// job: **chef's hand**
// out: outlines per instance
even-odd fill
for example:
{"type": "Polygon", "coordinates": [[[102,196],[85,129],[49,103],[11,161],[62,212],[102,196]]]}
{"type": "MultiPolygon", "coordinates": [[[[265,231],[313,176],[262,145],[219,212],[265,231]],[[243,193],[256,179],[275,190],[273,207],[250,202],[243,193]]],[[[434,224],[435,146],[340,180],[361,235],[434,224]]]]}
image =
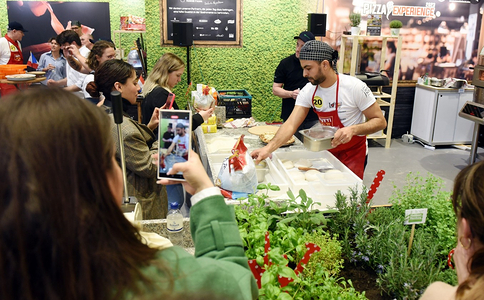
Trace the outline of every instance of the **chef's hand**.
{"type": "Polygon", "coordinates": [[[338,146],[342,144],[345,144],[351,141],[351,140],[354,135],[353,130],[349,127],[342,127],[344,128],[339,128],[335,133],[334,137],[332,140],[331,144],[333,148],[338,146]]]}
{"type": "MultiPolygon", "coordinates": [[[[188,162],[179,163],[175,163],[171,169],[167,174],[171,175],[182,171],[184,177],[186,181],[182,182],[184,187],[187,192],[193,195],[207,188],[214,187],[213,183],[208,176],[203,166],[197,153],[190,149],[190,156],[188,162]]],[[[156,183],[165,185],[178,184],[181,182],[167,179],[161,179],[156,183]]],[[[158,157],[156,153],[153,157],[154,158],[158,157]]]]}
{"type": "Polygon", "coordinates": [[[271,156],[271,152],[268,149],[266,145],[265,147],[261,148],[255,150],[250,153],[251,157],[254,159],[254,163],[257,164],[261,161],[271,156]]]}
{"type": "Polygon", "coordinates": [[[206,110],[201,110],[197,112],[202,116],[202,117],[204,121],[207,121],[211,116],[213,114],[214,108],[210,108],[206,110]]]}
{"type": "Polygon", "coordinates": [[[299,87],[298,89],[297,89],[293,91],[292,92],[292,98],[295,99],[296,99],[300,91],[299,87]]]}

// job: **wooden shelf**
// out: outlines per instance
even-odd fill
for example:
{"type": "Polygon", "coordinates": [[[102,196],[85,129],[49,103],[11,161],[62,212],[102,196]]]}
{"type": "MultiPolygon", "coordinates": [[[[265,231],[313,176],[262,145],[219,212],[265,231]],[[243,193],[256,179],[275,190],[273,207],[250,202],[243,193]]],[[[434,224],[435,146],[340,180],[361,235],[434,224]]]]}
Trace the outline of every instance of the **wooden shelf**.
{"type": "MultiPolygon", "coordinates": [[[[386,57],[387,40],[396,40],[395,67],[394,65],[393,79],[396,81],[399,77],[400,59],[402,48],[402,36],[360,36],[362,35],[354,36],[342,35],[341,39],[340,54],[340,59],[338,62],[337,68],[339,73],[343,73],[343,69],[344,63],[346,42],[349,41],[352,43],[351,57],[350,72],[351,77],[356,75],[356,64],[358,56],[358,48],[360,41],[381,40],[381,47],[380,70],[384,69],[386,57]]],[[[382,92],[382,87],[378,87],[377,91],[373,93],[379,106],[389,107],[386,135],[375,137],[367,137],[370,139],[385,139],[385,148],[389,148],[391,143],[391,136],[393,124],[397,87],[397,82],[391,84],[391,94],[382,92]]]]}
{"type": "Polygon", "coordinates": [[[387,137],[387,135],[385,134],[380,135],[382,136],[367,136],[367,139],[386,139],[387,137]]]}
{"type": "Polygon", "coordinates": [[[386,93],[381,91],[376,91],[374,93],[373,91],[373,95],[376,97],[374,98],[391,98],[391,94],[386,93]]]}
{"type": "Polygon", "coordinates": [[[381,106],[391,106],[391,103],[381,99],[380,100],[377,96],[376,99],[377,103],[381,106]]]}

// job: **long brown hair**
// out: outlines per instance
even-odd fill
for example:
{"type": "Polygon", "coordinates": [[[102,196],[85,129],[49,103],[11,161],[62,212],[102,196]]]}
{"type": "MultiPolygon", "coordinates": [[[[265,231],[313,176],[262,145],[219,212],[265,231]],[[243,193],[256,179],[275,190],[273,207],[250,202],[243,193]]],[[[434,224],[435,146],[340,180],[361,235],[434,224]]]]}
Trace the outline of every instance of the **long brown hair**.
{"type": "Polygon", "coordinates": [[[148,76],[146,82],[143,87],[143,96],[145,96],[152,91],[155,87],[159,86],[169,91],[171,89],[168,85],[168,77],[171,72],[177,71],[185,67],[184,62],[176,55],[172,53],[165,53],[156,63],[151,71],[148,76]]]}
{"type": "Polygon", "coordinates": [[[109,187],[107,174],[112,168],[114,146],[109,118],[104,111],[88,102],[60,89],[36,90],[17,93],[2,102],[0,109],[0,299],[6,300],[21,299],[119,299],[129,291],[137,294],[139,285],[151,286],[150,281],[141,274],[140,268],[149,264],[158,251],[141,243],[139,233],[124,217],[109,187]]]}
{"type": "Polygon", "coordinates": [[[105,50],[109,48],[115,48],[114,44],[111,42],[103,40],[95,42],[90,52],[86,61],[86,62],[91,69],[92,70],[96,70],[99,66],[100,62],[99,64],[98,58],[103,56],[105,50]]]}
{"type": "MultiPolygon", "coordinates": [[[[454,210],[458,219],[465,218],[468,223],[474,238],[478,239],[480,243],[484,243],[484,160],[464,168],[456,177],[454,183],[454,188],[452,198],[454,210]]],[[[483,299],[475,296],[481,296],[484,289],[484,247],[477,250],[469,260],[468,267],[470,272],[468,279],[459,285],[456,294],[456,299],[483,299]]]]}

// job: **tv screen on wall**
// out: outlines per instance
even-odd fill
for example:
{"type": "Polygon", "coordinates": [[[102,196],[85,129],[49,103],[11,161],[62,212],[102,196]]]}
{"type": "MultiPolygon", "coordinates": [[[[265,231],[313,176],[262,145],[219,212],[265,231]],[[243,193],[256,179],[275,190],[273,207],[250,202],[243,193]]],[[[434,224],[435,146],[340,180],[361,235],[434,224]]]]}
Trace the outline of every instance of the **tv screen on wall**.
{"type": "MultiPolygon", "coordinates": [[[[52,37],[54,37],[68,27],[69,21],[79,20],[83,26],[83,33],[89,33],[91,30],[94,40],[111,37],[109,3],[107,2],[57,2],[35,1],[7,1],[8,17],[8,22],[15,21],[20,22],[27,31],[21,42],[23,50],[24,62],[28,61],[28,56],[31,50],[38,60],[40,55],[45,52],[50,51],[50,47],[47,42],[52,37]]],[[[2,29],[2,34],[6,34],[6,29],[2,29]]]]}

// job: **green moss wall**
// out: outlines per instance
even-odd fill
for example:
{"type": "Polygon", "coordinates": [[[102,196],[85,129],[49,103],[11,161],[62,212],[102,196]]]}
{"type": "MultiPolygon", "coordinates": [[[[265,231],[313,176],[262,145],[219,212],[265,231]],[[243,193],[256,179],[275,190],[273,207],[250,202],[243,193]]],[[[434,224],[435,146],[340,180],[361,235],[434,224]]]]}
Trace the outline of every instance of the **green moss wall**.
{"type": "MultiPolygon", "coordinates": [[[[243,48],[193,47],[191,53],[191,79],[194,84],[199,83],[209,84],[218,89],[246,89],[253,97],[252,114],[259,121],[279,121],[281,99],[272,95],[273,72],[281,59],[295,52],[295,42],[292,38],[307,27],[307,12],[316,12],[317,0],[294,1],[290,0],[242,0],[243,21],[242,36],[243,48]]],[[[160,27],[161,21],[159,0],[110,0],[111,30],[119,30],[119,16],[131,14],[147,18],[147,32],[144,37],[148,55],[148,69],[152,67],[158,58],[166,52],[173,52],[186,61],[186,48],[174,47],[160,47],[160,27]]],[[[6,28],[8,21],[5,0],[0,5],[0,28],[6,28]]],[[[123,34],[121,38],[122,46],[126,51],[133,45],[133,41],[136,37],[131,34],[123,34]]],[[[186,71],[182,82],[174,89],[178,95],[184,95],[187,88],[186,71]]],[[[177,97],[177,101],[181,102],[184,97],[177,97]]]]}
{"type": "MultiPolygon", "coordinates": [[[[274,71],[281,59],[295,52],[295,42],[293,37],[307,28],[307,12],[316,12],[316,1],[311,0],[307,1],[275,0],[266,1],[256,0],[242,0],[243,19],[242,38],[243,48],[195,47],[191,52],[191,82],[196,83],[207,83],[218,89],[245,89],[253,96],[252,115],[259,121],[272,121],[279,120],[281,99],[272,95],[272,87],[274,71]]],[[[164,52],[173,52],[186,61],[186,48],[172,47],[160,48],[160,10],[158,1],[147,0],[145,9],[147,21],[147,48],[149,57],[148,62],[149,69],[164,52]]],[[[186,78],[174,89],[177,94],[184,95],[187,88],[186,78]]]]}

